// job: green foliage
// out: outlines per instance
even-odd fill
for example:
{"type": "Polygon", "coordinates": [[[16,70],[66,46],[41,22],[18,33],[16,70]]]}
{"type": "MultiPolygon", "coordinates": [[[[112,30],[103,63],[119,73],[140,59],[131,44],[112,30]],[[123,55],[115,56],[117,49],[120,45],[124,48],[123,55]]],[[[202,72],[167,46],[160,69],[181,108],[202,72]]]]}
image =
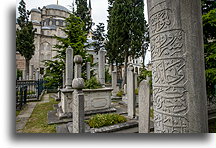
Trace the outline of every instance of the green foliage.
{"type": "Polygon", "coordinates": [[[146,39],[145,38],[145,32],[147,31],[147,27],[146,22],[144,16],[144,5],[143,0],[124,0],[126,1],[118,0],[109,0],[109,5],[108,12],[109,14],[108,19],[109,17],[108,24],[108,43],[106,44],[107,54],[110,63],[115,63],[113,62],[119,63],[126,62],[128,56],[136,57],[141,55],[141,47],[143,43],[146,39]]]}
{"type": "Polygon", "coordinates": [[[47,67],[45,76],[44,77],[45,82],[46,80],[45,87],[51,89],[56,89],[59,87],[57,86],[62,86],[63,80],[63,70],[65,66],[65,62],[64,64],[63,60],[56,60],[52,61],[47,61],[45,62],[45,66],[47,67]]]}
{"type": "MultiPolygon", "coordinates": [[[[138,83],[139,83],[143,80],[147,78],[147,76],[151,78],[152,78],[152,71],[149,71],[145,69],[142,69],[138,77],[138,83]]],[[[152,86],[152,79],[149,80],[150,90],[151,95],[153,93],[152,86]]]]}
{"type": "Polygon", "coordinates": [[[17,69],[16,74],[17,78],[16,76],[17,81],[21,76],[22,78],[22,71],[18,69],[17,69]]]}
{"type": "Polygon", "coordinates": [[[24,1],[22,0],[21,0],[19,4],[18,10],[20,15],[17,19],[18,24],[19,26],[16,31],[16,51],[17,51],[25,58],[26,62],[26,69],[27,75],[29,72],[29,62],[32,57],[34,54],[35,49],[34,40],[35,31],[36,31],[33,27],[33,26],[32,22],[29,22],[29,11],[26,10],[26,5],[24,1]]]}
{"type": "Polygon", "coordinates": [[[105,126],[114,125],[114,124],[126,122],[127,120],[124,116],[116,114],[98,114],[90,118],[87,122],[89,125],[89,126],[93,128],[97,128],[105,126]]]}
{"type": "Polygon", "coordinates": [[[103,23],[98,23],[100,24],[95,26],[97,27],[95,31],[93,31],[93,37],[91,37],[95,40],[97,41],[93,44],[95,48],[96,52],[97,52],[102,48],[104,47],[105,33],[105,28],[104,30],[105,27],[103,23]]]}
{"type": "Polygon", "coordinates": [[[121,97],[122,97],[124,92],[121,90],[117,92],[116,96],[121,97]]]}
{"type": "Polygon", "coordinates": [[[214,10],[211,10],[207,13],[202,16],[203,23],[203,27],[204,41],[206,44],[208,41],[209,40],[216,39],[216,9],[212,9],[214,10]]]}
{"type": "Polygon", "coordinates": [[[215,97],[216,97],[215,89],[216,83],[216,3],[212,3],[205,6],[209,7],[207,8],[206,8],[202,17],[203,23],[204,44],[204,48],[205,64],[206,85],[207,91],[207,95],[209,100],[210,100],[215,97]],[[212,10],[208,9],[210,8],[215,8],[212,10]]]}
{"type": "Polygon", "coordinates": [[[56,37],[56,38],[59,42],[59,44],[55,45],[55,48],[60,49],[55,51],[57,51],[57,55],[52,59],[54,60],[49,60],[45,61],[46,70],[45,79],[48,83],[46,85],[49,87],[53,87],[55,88],[62,85],[63,77],[62,79],[63,73],[65,69],[66,49],[70,46],[72,47],[74,51],[74,55],[81,55],[83,59],[82,72],[82,77],[86,79],[86,63],[91,60],[90,57],[84,49],[87,38],[87,34],[85,30],[83,30],[83,29],[85,25],[81,19],[73,14],[69,14],[71,15],[66,19],[66,27],[62,29],[65,33],[66,34],[66,38],[56,37]]]}
{"type": "Polygon", "coordinates": [[[209,11],[216,8],[216,1],[214,0],[201,0],[202,12],[204,14],[208,13],[209,11]]]}
{"type": "Polygon", "coordinates": [[[142,69],[140,72],[139,76],[138,74],[138,81],[139,83],[143,80],[147,78],[147,76],[152,77],[152,71],[149,71],[145,69],[142,69]]]}
{"type": "Polygon", "coordinates": [[[102,87],[98,80],[97,81],[96,77],[91,77],[90,79],[85,81],[85,88],[88,89],[94,89],[101,88],[102,87]]]}
{"type": "Polygon", "coordinates": [[[92,24],[91,14],[90,11],[91,11],[89,7],[88,9],[87,0],[77,0],[75,1],[77,8],[75,14],[76,16],[80,17],[82,21],[83,21],[85,25],[84,24],[83,29],[87,32],[89,32],[91,30],[92,24]]]}
{"type": "Polygon", "coordinates": [[[111,83],[112,79],[112,77],[110,73],[109,74],[109,69],[105,69],[105,82],[107,83],[111,83]]]}
{"type": "Polygon", "coordinates": [[[135,90],[135,95],[138,95],[139,91],[139,89],[137,87],[135,90]]]}

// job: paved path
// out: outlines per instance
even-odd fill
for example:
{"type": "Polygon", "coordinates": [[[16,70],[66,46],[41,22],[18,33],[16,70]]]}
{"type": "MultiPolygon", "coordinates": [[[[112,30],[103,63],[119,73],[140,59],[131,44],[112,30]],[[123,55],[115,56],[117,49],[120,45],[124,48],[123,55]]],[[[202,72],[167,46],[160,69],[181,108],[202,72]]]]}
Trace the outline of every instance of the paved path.
{"type": "Polygon", "coordinates": [[[34,109],[37,104],[38,103],[42,103],[49,102],[49,94],[45,94],[42,98],[42,101],[38,102],[28,102],[25,107],[19,114],[16,118],[16,133],[22,133],[22,131],[31,115],[34,109]]]}

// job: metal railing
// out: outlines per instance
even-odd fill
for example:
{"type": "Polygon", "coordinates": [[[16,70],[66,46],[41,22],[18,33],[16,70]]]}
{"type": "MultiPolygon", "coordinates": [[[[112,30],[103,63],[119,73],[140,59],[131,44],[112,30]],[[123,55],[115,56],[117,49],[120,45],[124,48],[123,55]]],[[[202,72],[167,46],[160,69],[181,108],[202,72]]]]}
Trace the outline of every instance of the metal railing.
{"type": "Polygon", "coordinates": [[[20,87],[16,87],[16,110],[21,110],[24,105],[26,104],[27,96],[27,86],[18,86],[20,87]]]}
{"type": "Polygon", "coordinates": [[[39,100],[39,98],[42,92],[45,88],[44,85],[45,81],[41,79],[39,80],[20,80],[22,81],[17,80],[16,83],[16,110],[21,110],[23,106],[24,105],[25,105],[27,101],[35,100],[39,100]]]}

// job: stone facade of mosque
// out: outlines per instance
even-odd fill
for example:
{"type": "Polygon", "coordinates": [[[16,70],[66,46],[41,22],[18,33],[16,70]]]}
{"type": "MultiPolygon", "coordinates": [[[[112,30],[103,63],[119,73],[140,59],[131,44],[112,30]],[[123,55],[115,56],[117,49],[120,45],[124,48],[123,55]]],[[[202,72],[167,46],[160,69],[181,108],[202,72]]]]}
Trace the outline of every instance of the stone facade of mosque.
{"type": "Polygon", "coordinates": [[[55,35],[59,37],[65,37],[65,33],[60,29],[65,26],[65,20],[68,16],[69,18],[70,13],[68,9],[60,5],[51,4],[51,5],[44,6],[41,10],[34,8],[31,11],[31,20],[33,23],[34,28],[36,28],[35,45],[35,53],[33,57],[30,62],[30,65],[34,65],[34,69],[40,69],[40,71],[43,71],[44,67],[44,60],[52,60],[52,58],[58,53],[54,50],[58,50],[57,49],[53,47],[59,42],[54,38],[55,35]]]}

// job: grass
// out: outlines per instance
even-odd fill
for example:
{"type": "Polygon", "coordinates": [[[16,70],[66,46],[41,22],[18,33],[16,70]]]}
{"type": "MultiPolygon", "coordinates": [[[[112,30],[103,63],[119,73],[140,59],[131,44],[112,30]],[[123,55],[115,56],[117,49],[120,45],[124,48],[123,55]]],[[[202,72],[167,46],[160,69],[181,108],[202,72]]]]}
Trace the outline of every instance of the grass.
{"type": "Polygon", "coordinates": [[[33,111],[33,112],[26,125],[23,130],[23,133],[56,133],[56,125],[48,125],[47,120],[47,115],[48,111],[53,110],[53,104],[57,104],[58,102],[54,100],[56,99],[50,98],[50,102],[44,103],[38,103],[33,111]]]}
{"type": "Polygon", "coordinates": [[[127,120],[124,116],[116,114],[97,114],[93,116],[90,119],[85,121],[87,123],[88,123],[91,128],[97,128],[105,126],[114,125],[114,124],[126,122],[127,120]]]}

